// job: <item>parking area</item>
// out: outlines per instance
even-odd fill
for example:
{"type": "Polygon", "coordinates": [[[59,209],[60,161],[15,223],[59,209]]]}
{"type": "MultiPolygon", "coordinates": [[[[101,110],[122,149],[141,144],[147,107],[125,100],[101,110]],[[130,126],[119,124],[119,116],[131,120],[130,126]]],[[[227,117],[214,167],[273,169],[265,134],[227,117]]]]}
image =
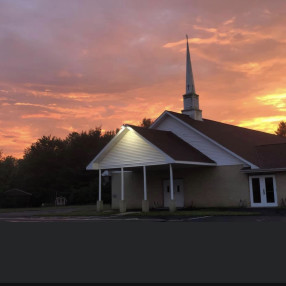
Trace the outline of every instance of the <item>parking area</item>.
{"type": "Polygon", "coordinates": [[[54,222],[98,222],[121,221],[135,221],[142,222],[146,221],[157,222],[187,222],[191,223],[206,222],[286,222],[286,209],[282,208],[260,209],[211,209],[189,210],[179,210],[175,213],[170,213],[166,210],[154,211],[147,214],[143,214],[139,211],[129,211],[125,213],[121,213],[109,211],[100,214],[95,212],[93,206],[84,207],[78,206],[68,206],[70,207],[60,208],[17,210],[10,209],[10,210],[6,212],[4,211],[0,212],[0,222],[35,222],[39,223],[54,222]]]}

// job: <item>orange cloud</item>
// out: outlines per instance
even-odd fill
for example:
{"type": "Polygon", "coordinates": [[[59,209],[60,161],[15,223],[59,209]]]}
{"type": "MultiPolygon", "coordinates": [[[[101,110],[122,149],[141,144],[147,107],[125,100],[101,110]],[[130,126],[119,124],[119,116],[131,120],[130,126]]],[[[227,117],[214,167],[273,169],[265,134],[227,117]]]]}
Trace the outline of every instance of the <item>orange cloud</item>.
{"type": "Polygon", "coordinates": [[[65,136],[72,131],[81,131],[100,126],[105,130],[113,130],[125,123],[137,124],[145,117],[155,118],[166,109],[180,112],[182,108],[182,96],[185,84],[185,33],[189,34],[192,63],[196,87],[200,97],[200,105],[206,118],[270,132],[274,132],[279,121],[285,119],[286,69],[286,20],[282,12],[286,9],[283,1],[268,2],[261,5],[253,1],[222,1],[220,6],[214,0],[198,1],[168,1],[163,9],[159,1],[127,1],[125,6],[119,1],[88,1],[75,11],[66,0],[54,2],[45,0],[30,9],[18,1],[6,1],[6,9],[0,9],[1,25],[0,82],[0,147],[5,153],[21,157],[24,148],[43,135],[65,136]],[[41,17],[41,26],[37,21],[41,17]]]}
{"type": "Polygon", "coordinates": [[[266,96],[261,96],[257,97],[258,100],[262,102],[262,104],[266,105],[270,105],[275,107],[280,111],[286,111],[286,90],[285,93],[272,94],[264,95],[266,96]]]}

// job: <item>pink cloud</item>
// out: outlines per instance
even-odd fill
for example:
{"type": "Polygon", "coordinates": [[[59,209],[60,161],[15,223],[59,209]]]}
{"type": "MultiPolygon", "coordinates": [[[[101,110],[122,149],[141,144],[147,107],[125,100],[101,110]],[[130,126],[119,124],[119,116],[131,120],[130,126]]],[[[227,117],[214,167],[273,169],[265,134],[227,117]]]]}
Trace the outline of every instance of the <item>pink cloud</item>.
{"type": "Polygon", "coordinates": [[[118,128],[125,122],[138,123],[145,117],[155,118],[166,109],[180,112],[182,108],[182,96],[185,84],[185,33],[189,34],[192,61],[197,91],[200,96],[200,104],[205,118],[236,124],[273,132],[277,123],[285,114],[283,92],[286,88],[285,68],[286,58],[286,20],[282,12],[286,7],[285,1],[234,1],[223,0],[213,1],[183,0],[179,1],[127,0],[91,1],[87,0],[37,1],[1,0],[0,5],[0,60],[1,64],[0,75],[0,148],[6,153],[20,157],[25,147],[43,135],[67,136],[68,132],[86,130],[99,126],[106,130],[118,128]]]}

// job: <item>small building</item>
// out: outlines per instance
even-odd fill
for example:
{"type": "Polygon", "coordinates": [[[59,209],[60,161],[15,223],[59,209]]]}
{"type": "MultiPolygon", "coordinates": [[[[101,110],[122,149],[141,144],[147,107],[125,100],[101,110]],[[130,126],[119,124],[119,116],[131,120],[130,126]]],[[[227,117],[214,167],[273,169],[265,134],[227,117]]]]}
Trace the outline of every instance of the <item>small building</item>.
{"type": "Polygon", "coordinates": [[[30,207],[32,204],[32,194],[28,192],[22,190],[20,189],[14,188],[4,192],[3,193],[1,197],[1,207],[30,207]]]}
{"type": "Polygon", "coordinates": [[[128,208],[133,209],[142,207],[143,211],[147,211],[151,208],[166,207],[172,211],[181,207],[271,207],[284,206],[286,198],[286,138],[280,137],[276,135],[240,127],[211,120],[202,117],[202,111],[199,107],[199,96],[196,92],[191,64],[188,41],[187,42],[186,80],[186,92],[183,96],[183,109],[181,113],[165,110],[148,129],[125,124],[117,134],[89,164],[86,170],[99,170],[99,187],[98,210],[102,209],[101,192],[101,172],[108,170],[112,179],[112,208],[119,209],[123,212],[128,208]]]}
{"type": "Polygon", "coordinates": [[[55,201],[55,205],[58,206],[62,206],[66,205],[67,201],[67,199],[65,197],[61,196],[57,197],[56,197],[55,201]]]}

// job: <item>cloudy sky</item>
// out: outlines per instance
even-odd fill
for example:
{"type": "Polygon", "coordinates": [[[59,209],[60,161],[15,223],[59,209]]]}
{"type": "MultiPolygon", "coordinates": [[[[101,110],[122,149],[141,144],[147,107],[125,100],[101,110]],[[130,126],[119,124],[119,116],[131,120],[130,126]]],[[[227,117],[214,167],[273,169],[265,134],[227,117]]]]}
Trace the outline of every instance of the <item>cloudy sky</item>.
{"type": "Polygon", "coordinates": [[[183,106],[182,99],[185,86],[185,33],[189,35],[190,47],[196,91],[200,96],[200,106],[206,118],[274,133],[280,120],[286,120],[286,0],[259,1],[227,0],[6,0],[0,0],[0,149],[7,155],[22,156],[24,149],[43,135],[65,136],[72,131],[84,131],[100,126],[105,130],[112,130],[126,123],[137,124],[144,117],[156,118],[166,109],[180,112],[183,106]]]}

